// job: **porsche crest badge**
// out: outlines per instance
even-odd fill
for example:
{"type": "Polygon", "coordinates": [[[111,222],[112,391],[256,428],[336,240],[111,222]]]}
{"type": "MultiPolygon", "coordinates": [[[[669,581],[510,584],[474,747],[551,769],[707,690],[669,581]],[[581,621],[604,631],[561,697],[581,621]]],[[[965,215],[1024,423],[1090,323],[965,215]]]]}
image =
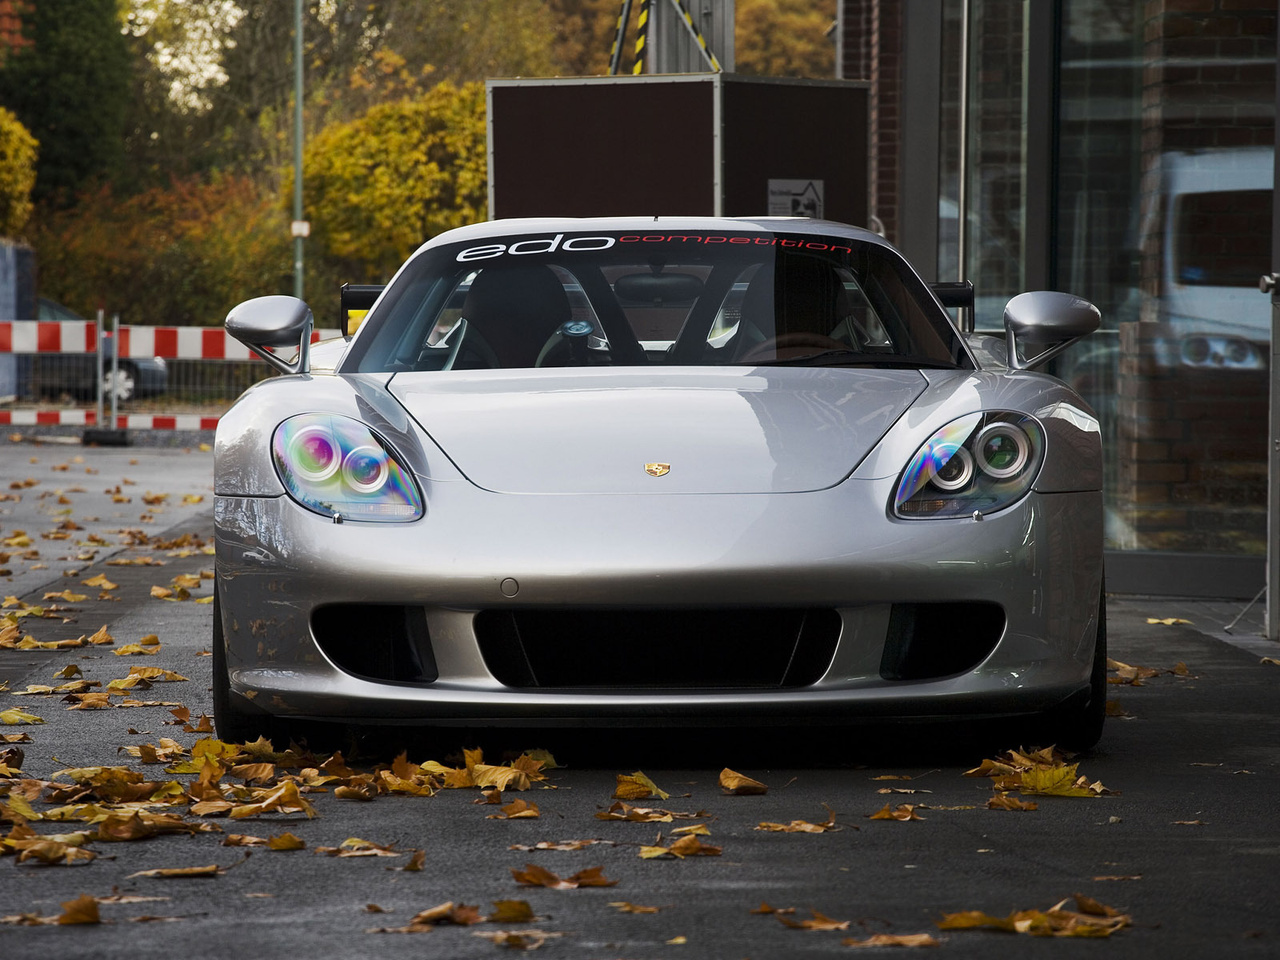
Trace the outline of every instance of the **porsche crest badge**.
{"type": "Polygon", "coordinates": [[[654,477],[660,477],[664,476],[670,472],[671,466],[669,463],[655,462],[650,462],[645,464],[644,468],[646,473],[654,477]]]}

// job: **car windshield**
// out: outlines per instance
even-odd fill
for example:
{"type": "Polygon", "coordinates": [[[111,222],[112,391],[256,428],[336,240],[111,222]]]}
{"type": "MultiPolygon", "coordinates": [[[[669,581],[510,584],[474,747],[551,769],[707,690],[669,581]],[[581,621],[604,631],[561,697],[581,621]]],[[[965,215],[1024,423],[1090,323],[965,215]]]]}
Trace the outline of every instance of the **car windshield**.
{"type": "Polygon", "coordinates": [[[489,238],[432,249],[415,258],[395,281],[371,316],[343,366],[346,372],[434,371],[579,366],[687,365],[761,365],[923,367],[971,367],[957,332],[923,283],[891,248],[845,237],[744,231],[741,236],[700,232],[675,235],[557,233],[489,238]]]}

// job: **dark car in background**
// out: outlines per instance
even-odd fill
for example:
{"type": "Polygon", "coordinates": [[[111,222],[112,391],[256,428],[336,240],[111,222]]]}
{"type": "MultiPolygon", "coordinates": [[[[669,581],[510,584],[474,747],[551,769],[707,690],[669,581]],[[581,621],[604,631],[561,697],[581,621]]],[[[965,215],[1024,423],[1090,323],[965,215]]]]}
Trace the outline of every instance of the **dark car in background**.
{"type": "MultiPolygon", "coordinates": [[[[97,359],[94,353],[37,354],[32,357],[29,392],[37,396],[56,396],[67,394],[80,399],[97,397],[97,359]]],[[[109,332],[104,332],[100,339],[103,357],[102,389],[104,398],[110,399],[113,392],[120,402],[164,393],[167,388],[168,372],[164,359],[159,357],[146,358],[120,357],[117,368],[113,371],[114,341],[109,332]]],[[[42,322],[57,321],[85,321],[82,317],[63,305],[42,297],[37,299],[37,319],[42,322]]]]}

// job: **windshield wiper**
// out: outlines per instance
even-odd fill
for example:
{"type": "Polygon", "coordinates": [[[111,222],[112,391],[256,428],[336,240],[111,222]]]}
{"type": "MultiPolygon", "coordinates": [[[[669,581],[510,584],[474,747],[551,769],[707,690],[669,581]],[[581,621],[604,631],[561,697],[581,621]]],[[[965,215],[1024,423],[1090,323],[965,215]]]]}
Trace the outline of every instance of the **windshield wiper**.
{"type": "Polygon", "coordinates": [[[863,366],[909,368],[956,369],[957,364],[922,355],[873,353],[850,350],[833,350],[790,358],[769,359],[749,362],[740,362],[735,365],[764,366],[863,366]]]}

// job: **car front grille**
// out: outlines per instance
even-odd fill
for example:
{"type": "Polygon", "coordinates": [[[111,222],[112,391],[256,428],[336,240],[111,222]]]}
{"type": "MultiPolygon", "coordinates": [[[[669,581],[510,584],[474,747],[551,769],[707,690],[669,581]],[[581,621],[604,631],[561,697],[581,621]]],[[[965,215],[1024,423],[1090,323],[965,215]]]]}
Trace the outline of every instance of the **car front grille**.
{"type": "Polygon", "coordinates": [[[515,688],[605,688],[618,692],[667,689],[788,688],[808,686],[819,680],[832,660],[841,627],[840,615],[831,609],[554,610],[487,610],[476,615],[474,629],[487,667],[502,684],[515,688]]]}

